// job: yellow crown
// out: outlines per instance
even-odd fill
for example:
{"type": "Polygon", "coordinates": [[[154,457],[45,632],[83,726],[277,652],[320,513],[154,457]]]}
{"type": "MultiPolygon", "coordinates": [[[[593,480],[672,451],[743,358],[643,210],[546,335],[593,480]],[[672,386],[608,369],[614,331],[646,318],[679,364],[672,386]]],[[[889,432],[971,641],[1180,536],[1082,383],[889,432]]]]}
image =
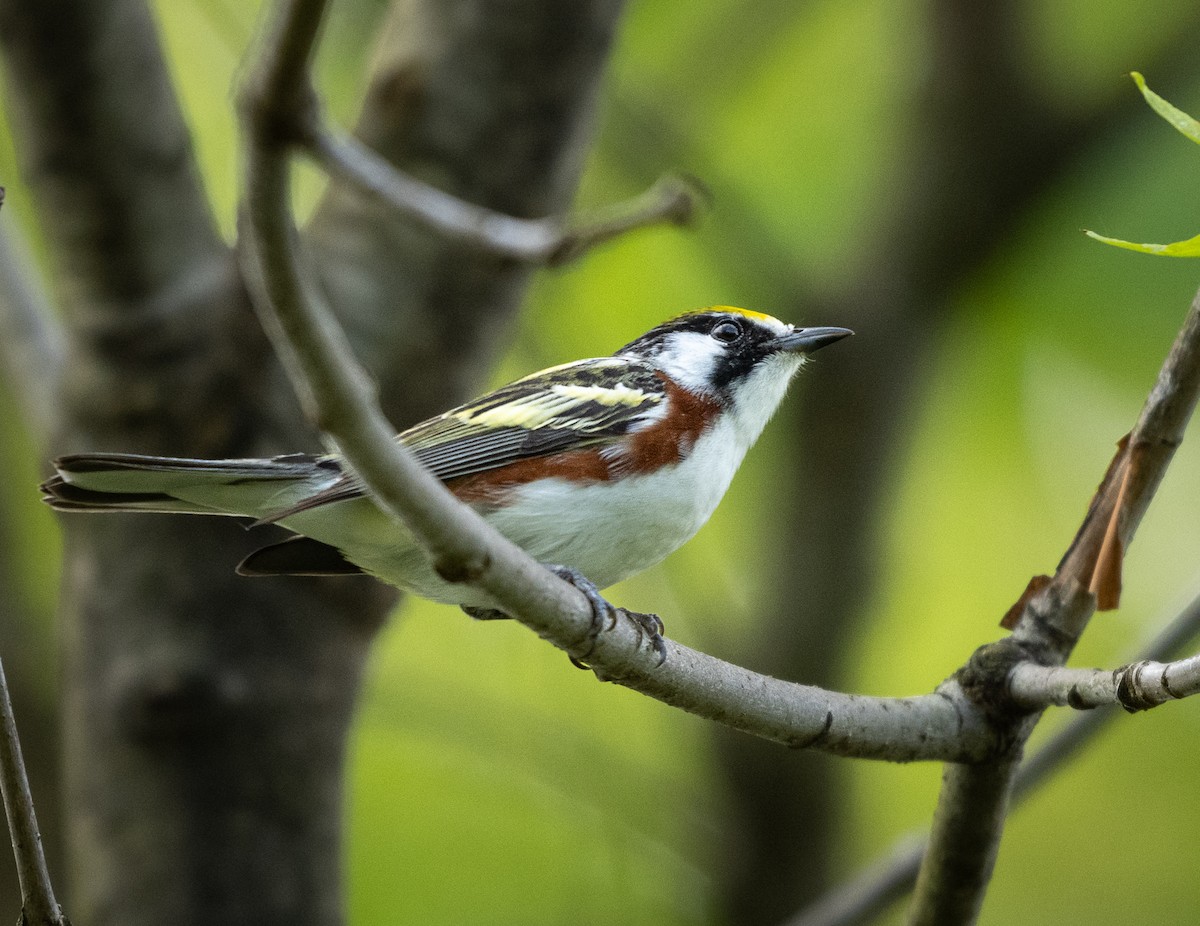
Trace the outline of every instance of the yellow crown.
{"type": "Polygon", "coordinates": [[[723,312],[737,314],[753,319],[771,322],[780,323],[778,319],[767,314],[734,306],[720,305],[717,305],[695,310],[697,312],[723,312]]]}

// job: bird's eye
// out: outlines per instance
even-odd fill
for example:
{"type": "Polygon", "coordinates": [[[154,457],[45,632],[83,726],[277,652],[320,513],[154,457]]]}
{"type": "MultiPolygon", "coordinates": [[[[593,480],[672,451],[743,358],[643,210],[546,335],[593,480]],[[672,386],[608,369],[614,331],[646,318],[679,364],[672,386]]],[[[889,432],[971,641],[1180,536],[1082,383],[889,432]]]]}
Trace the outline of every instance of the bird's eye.
{"type": "Polygon", "coordinates": [[[723,321],[713,327],[710,335],[717,340],[726,343],[731,343],[737,340],[741,336],[742,332],[741,328],[736,322],[730,321],[723,321]]]}

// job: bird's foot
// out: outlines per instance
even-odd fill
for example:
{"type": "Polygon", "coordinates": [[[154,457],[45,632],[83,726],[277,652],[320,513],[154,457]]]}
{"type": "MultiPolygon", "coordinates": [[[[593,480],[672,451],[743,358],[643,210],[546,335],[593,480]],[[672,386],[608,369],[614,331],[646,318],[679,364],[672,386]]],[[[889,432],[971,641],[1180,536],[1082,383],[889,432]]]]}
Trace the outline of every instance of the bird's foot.
{"type": "MultiPolygon", "coordinates": [[[[658,615],[638,612],[614,606],[603,597],[593,582],[573,567],[545,563],[547,569],[583,593],[591,606],[592,618],[588,634],[590,645],[587,652],[581,657],[569,656],[572,664],[581,669],[590,669],[585,660],[594,648],[596,640],[601,632],[615,628],[619,617],[623,616],[631,621],[639,633],[639,647],[642,639],[647,640],[658,656],[658,666],[666,661],[667,651],[663,635],[664,625],[658,615]]],[[[461,609],[475,620],[491,620],[510,619],[510,615],[497,609],[462,605],[461,609]]]]}
{"type": "Polygon", "coordinates": [[[596,639],[603,630],[615,628],[619,616],[623,616],[631,621],[639,632],[639,647],[642,639],[646,639],[658,655],[658,666],[666,661],[667,652],[663,635],[664,625],[658,615],[641,613],[614,606],[603,597],[593,582],[573,567],[553,564],[544,564],[549,570],[584,594],[592,608],[592,619],[588,637],[591,645],[582,657],[568,656],[573,664],[580,669],[590,669],[585,661],[594,648],[596,639]]]}

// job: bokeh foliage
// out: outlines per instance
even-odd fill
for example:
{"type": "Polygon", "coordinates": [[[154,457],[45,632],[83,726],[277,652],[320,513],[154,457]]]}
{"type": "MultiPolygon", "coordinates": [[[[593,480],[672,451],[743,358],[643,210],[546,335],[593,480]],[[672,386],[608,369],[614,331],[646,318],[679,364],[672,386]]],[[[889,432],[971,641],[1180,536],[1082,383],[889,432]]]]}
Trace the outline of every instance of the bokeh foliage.
{"type": "MultiPolygon", "coordinates": [[[[1128,430],[1198,282],[1194,265],[1121,253],[1086,240],[1081,227],[1148,241],[1181,239],[1196,228],[1195,153],[1144,107],[1114,119],[1110,132],[1021,221],[987,266],[961,285],[934,357],[921,359],[921,391],[905,414],[902,463],[888,478],[881,575],[846,685],[872,694],[927,692],[981,643],[999,636],[997,621],[1033,574],[1054,569],[1119,436],[1128,430]]],[[[719,874],[712,869],[724,795],[705,723],[591,678],[516,624],[474,624],[452,609],[410,601],[379,640],[355,738],[347,812],[352,923],[709,923],[719,874]]],[[[796,274],[824,286],[872,261],[867,235],[897,157],[918,129],[913,102],[929,73],[925,45],[938,24],[920,3],[640,0],[630,7],[580,208],[632,194],[665,168],[693,171],[712,187],[716,206],[696,231],[647,230],[540,279],[502,369],[478,372],[481,385],[574,357],[608,352],[672,312],[725,302],[778,312],[796,274]]],[[[983,922],[1192,922],[1200,897],[1193,833],[1200,821],[1193,771],[1200,714],[1188,703],[1127,720],[1012,818],[983,922]]],[[[703,534],[664,565],[610,593],[615,601],[662,614],[673,637],[725,657],[756,619],[773,552],[788,540],[771,501],[803,450],[769,431],[703,534]]],[[[1124,91],[1136,103],[1128,77],[1195,17],[1172,1],[1059,0],[1023,4],[1029,70],[1068,114],[1124,91]]],[[[1183,448],[1129,555],[1122,610],[1098,617],[1078,653],[1077,664],[1117,665],[1200,586],[1200,455],[1195,434],[1183,448]]],[[[230,91],[260,14],[231,0],[157,1],[157,10],[221,229],[232,234],[238,159],[230,91]]],[[[843,762],[851,799],[843,807],[836,865],[847,873],[931,815],[939,769],[843,762]]],[[[0,396],[4,552],[43,617],[46,652],[56,549],[53,522],[34,500],[39,466],[6,398],[0,396]]],[[[338,3],[320,68],[332,113],[350,120],[380,2],[338,3]]],[[[1200,113],[1200,71],[1146,77],[1181,109],[1200,113]]],[[[804,377],[819,377],[854,341],[823,354],[804,377]]],[[[0,173],[15,177],[10,141],[0,130],[0,173]]],[[[311,206],[321,180],[306,173],[300,209],[311,206]]],[[[21,184],[10,182],[9,212],[21,216],[21,184]]],[[[794,318],[798,323],[839,324],[839,318],[794,318]]]]}

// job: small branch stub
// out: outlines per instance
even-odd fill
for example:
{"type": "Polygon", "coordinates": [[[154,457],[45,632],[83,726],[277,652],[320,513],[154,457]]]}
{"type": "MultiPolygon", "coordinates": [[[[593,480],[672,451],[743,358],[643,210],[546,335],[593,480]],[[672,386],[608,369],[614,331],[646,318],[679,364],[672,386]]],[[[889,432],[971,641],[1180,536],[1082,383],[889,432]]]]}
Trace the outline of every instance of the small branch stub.
{"type": "Polygon", "coordinates": [[[1142,660],[1113,670],[1069,668],[1022,662],[1013,666],[1007,682],[1007,692],[1012,704],[1026,711],[1038,710],[1050,705],[1067,706],[1080,711],[1118,703],[1130,713],[1147,710],[1169,702],[1200,694],[1200,654],[1173,662],[1142,660]]]}

